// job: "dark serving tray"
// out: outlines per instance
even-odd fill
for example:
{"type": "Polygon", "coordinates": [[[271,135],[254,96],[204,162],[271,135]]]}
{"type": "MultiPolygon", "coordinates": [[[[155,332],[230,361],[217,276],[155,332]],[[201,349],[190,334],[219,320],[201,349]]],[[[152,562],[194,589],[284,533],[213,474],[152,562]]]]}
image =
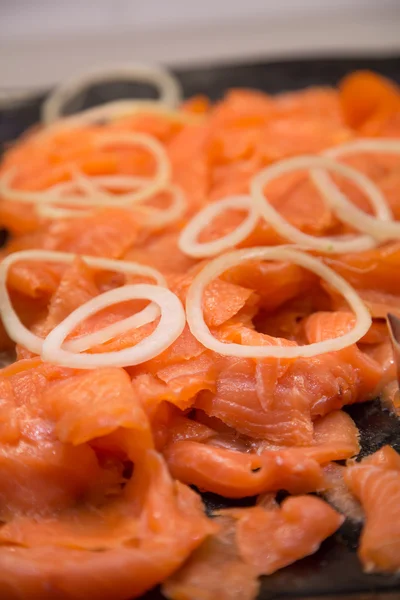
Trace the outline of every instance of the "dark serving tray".
{"type": "MultiPolygon", "coordinates": [[[[263,577],[259,600],[289,599],[294,600],[394,600],[400,600],[400,576],[364,575],[356,554],[356,546],[360,531],[359,526],[346,521],[336,535],[324,542],[317,553],[267,577],[263,577]]],[[[261,62],[178,70],[177,74],[182,83],[185,96],[201,93],[218,100],[229,87],[247,87],[256,88],[272,93],[298,89],[313,85],[335,85],[341,77],[356,69],[372,69],[400,83],[400,56],[386,58],[315,59],[265,63],[261,62]]],[[[381,407],[377,401],[352,406],[347,409],[361,431],[362,455],[370,454],[385,444],[390,444],[400,451],[400,420],[381,407]]],[[[37,95],[0,109],[0,148],[5,146],[30,126],[39,120],[40,106],[44,96],[37,95]]],[[[93,87],[84,99],[85,106],[116,98],[148,95],[146,88],[117,83],[93,87]]],[[[204,494],[203,498],[209,511],[225,506],[252,504],[253,499],[247,499],[241,502],[233,502],[212,494],[204,494]]],[[[164,597],[157,588],[146,594],[142,600],[160,600],[164,597]]],[[[80,106],[78,97],[68,108],[72,110],[80,106]]]]}

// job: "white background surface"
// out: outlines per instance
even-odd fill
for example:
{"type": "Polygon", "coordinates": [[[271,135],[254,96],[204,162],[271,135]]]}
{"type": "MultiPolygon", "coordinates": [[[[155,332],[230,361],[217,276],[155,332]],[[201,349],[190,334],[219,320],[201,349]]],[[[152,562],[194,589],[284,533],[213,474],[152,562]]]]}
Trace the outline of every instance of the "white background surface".
{"type": "Polygon", "coordinates": [[[400,0],[79,0],[0,0],[0,88],[38,88],[49,85],[72,74],[100,64],[142,61],[161,62],[168,65],[181,65],[202,62],[217,62],[260,57],[264,59],[291,56],[400,53],[400,0]]]}

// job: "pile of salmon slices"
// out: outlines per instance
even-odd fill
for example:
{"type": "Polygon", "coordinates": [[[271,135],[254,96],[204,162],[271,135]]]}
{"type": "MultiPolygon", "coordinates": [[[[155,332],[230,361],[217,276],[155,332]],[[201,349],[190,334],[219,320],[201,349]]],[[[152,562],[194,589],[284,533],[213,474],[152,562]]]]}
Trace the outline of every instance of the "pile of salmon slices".
{"type": "Polygon", "coordinates": [[[255,600],[261,579],[312,553],[348,519],[363,525],[357,554],[366,572],[397,572],[400,568],[400,455],[388,445],[360,461],[359,431],[344,407],[381,396],[394,412],[400,408],[397,373],[386,316],[400,316],[400,88],[372,72],[354,72],[333,88],[314,88],[272,96],[249,89],[232,89],[215,105],[201,95],[184,102],[178,81],[162,69],[132,68],[123,77],[155,84],[159,100],[120,100],[64,117],[62,108],[75,93],[117,74],[79,78],[59,86],[44,103],[42,123],[6,149],[0,167],[0,225],[9,232],[0,260],[0,520],[0,597],[5,600],[131,600],[159,584],[169,600],[255,600]],[[206,514],[201,495],[205,491],[230,499],[230,507],[206,514]]]}

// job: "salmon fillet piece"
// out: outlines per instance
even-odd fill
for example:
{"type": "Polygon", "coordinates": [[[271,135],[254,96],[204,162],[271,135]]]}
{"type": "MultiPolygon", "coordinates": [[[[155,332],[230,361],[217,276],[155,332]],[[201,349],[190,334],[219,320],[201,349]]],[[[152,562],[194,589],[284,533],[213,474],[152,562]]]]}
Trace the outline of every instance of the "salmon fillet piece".
{"type": "Polygon", "coordinates": [[[345,480],[349,488],[360,501],[365,513],[365,523],[362,531],[358,553],[365,570],[369,572],[396,572],[400,566],[400,552],[399,509],[398,496],[400,492],[400,455],[387,445],[371,456],[365,458],[359,463],[348,466],[345,475],[345,480]]]}

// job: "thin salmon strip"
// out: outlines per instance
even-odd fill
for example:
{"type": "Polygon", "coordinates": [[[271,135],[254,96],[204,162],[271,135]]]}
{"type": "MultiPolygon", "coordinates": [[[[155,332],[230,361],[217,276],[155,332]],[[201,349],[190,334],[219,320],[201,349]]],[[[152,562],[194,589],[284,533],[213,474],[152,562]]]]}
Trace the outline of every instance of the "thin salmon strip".
{"type": "Polygon", "coordinates": [[[258,574],[267,575],[299,559],[314,553],[325,539],[334,533],[344,521],[343,517],[322,500],[312,496],[298,496],[285,499],[279,510],[266,510],[261,507],[256,507],[234,511],[238,520],[236,537],[239,551],[245,562],[253,567],[258,574]]]}
{"type": "Polygon", "coordinates": [[[365,524],[361,536],[359,550],[359,556],[364,568],[368,572],[384,571],[395,572],[400,568],[400,556],[399,507],[398,496],[400,492],[400,456],[391,448],[386,446],[370,457],[363,459],[360,463],[356,463],[348,467],[345,476],[345,480],[350,489],[360,501],[365,513],[365,524]]]}
{"type": "Polygon", "coordinates": [[[370,71],[359,71],[344,78],[340,85],[340,101],[344,116],[347,122],[353,127],[357,128],[378,114],[386,114],[400,110],[400,88],[390,81],[370,71]]]}
{"type": "Polygon", "coordinates": [[[293,493],[302,493],[324,488],[324,481],[320,467],[317,461],[289,450],[277,452],[271,451],[266,451],[259,455],[255,454],[247,454],[193,441],[178,441],[166,447],[164,451],[170,471],[177,479],[195,485],[201,490],[210,491],[231,498],[237,498],[256,495],[264,492],[285,489],[293,493]]]}

